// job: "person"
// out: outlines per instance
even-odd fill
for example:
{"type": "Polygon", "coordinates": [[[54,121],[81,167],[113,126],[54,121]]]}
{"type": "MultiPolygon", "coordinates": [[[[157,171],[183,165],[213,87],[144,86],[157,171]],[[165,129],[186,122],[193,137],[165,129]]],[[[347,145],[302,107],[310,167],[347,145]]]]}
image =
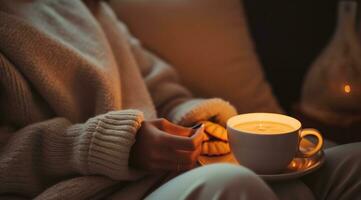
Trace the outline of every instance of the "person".
{"type": "MultiPolygon", "coordinates": [[[[227,119],[237,113],[231,104],[219,98],[205,99],[194,99],[188,90],[180,85],[175,71],[165,62],[141,46],[138,40],[131,36],[126,27],[115,15],[106,2],[93,0],[83,1],[53,0],[15,1],[3,0],[0,7],[0,177],[0,193],[3,198],[70,199],[220,199],[274,199],[286,197],[312,197],[295,182],[272,184],[266,183],[250,170],[240,166],[218,164],[194,168],[200,152],[200,145],[203,139],[203,127],[194,131],[189,128],[201,121],[210,120],[224,126],[227,119]]],[[[318,171],[302,179],[319,199],[354,199],[361,196],[360,158],[361,149],[359,144],[352,144],[326,150],[326,164],[318,171]]]]}

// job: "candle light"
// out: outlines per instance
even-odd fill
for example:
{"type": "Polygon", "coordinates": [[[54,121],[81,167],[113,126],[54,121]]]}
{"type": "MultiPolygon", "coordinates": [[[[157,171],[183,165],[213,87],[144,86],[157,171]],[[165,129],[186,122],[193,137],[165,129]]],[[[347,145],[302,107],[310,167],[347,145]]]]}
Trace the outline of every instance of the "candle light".
{"type": "Polygon", "coordinates": [[[351,92],[351,86],[349,84],[345,84],[343,90],[344,88],[344,92],[348,94],[349,93],[351,92]]]}

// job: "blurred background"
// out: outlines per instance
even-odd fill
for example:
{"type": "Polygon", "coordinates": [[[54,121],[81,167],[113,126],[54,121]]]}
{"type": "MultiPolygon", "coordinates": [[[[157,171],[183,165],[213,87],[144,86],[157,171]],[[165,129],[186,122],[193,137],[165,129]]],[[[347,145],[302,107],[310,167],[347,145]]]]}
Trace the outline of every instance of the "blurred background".
{"type": "Polygon", "coordinates": [[[271,84],[274,92],[280,104],[285,110],[290,111],[293,104],[299,100],[303,79],[309,67],[327,44],[334,33],[337,15],[337,6],[338,0],[322,0],[314,1],[310,0],[302,1],[291,1],[281,0],[273,1],[245,0],[244,5],[251,33],[256,46],[257,53],[265,71],[266,77],[271,84]]]}
{"type": "MultiPolygon", "coordinates": [[[[287,112],[295,114],[302,121],[305,126],[318,128],[323,133],[325,137],[339,143],[345,143],[361,140],[359,132],[360,125],[356,124],[346,127],[330,126],[306,117],[299,113],[295,112],[294,106],[299,102],[303,81],[308,70],[311,65],[330,41],[335,31],[337,20],[337,16],[338,0],[300,1],[290,1],[282,0],[272,1],[244,0],[245,10],[251,34],[253,38],[260,61],[262,64],[266,77],[272,86],[274,94],[277,98],[280,104],[287,112]]],[[[360,14],[361,8],[359,0],[358,2],[359,6],[358,11],[358,25],[357,30],[361,31],[360,14]]]]}

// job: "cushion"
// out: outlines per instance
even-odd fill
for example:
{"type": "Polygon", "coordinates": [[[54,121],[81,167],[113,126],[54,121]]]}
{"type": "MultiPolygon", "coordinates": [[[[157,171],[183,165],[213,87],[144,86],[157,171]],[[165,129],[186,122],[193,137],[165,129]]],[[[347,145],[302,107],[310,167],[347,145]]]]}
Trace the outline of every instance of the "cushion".
{"type": "Polygon", "coordinates": [[[111,0],[110,3],[121,21],[125,22],[132,33],[142,42],[144,47],[152,51],[176,68],[184,84],[198,97],[220,97],[231,102],[240,113],[253,112],[282,112],[265,78],[252,43],[247,26],[242,3],[238,0],[171,0],[111,0]]]}

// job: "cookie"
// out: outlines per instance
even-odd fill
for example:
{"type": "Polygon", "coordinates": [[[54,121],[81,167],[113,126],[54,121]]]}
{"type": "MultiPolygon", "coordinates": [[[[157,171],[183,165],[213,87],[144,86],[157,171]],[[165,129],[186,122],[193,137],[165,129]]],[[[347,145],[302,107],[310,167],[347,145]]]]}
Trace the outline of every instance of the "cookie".
{"type": "Polygon", "coordinates": [[[209,134],[205,133],[204,132],[203,141],[203,142],[208,141],[212,140],[211,139],[211,136],[209,134]]]}
{"type": "Polygon", "coordinates": [[[211,156],[218,156],[227,154],[231,151],[228,143],[223,141],[205,141],[207,142],[203,142],[202,147],[202,155],[211,156]]]}
{"type": "Polygon", "coordinates": [[[205,127],[204,128],[205,133],[219,140],[225,141],[226,142],[228,141],[227,130],[222,126],[218,124],[207,121],[203,122],[203,123],[205,127]]]}

